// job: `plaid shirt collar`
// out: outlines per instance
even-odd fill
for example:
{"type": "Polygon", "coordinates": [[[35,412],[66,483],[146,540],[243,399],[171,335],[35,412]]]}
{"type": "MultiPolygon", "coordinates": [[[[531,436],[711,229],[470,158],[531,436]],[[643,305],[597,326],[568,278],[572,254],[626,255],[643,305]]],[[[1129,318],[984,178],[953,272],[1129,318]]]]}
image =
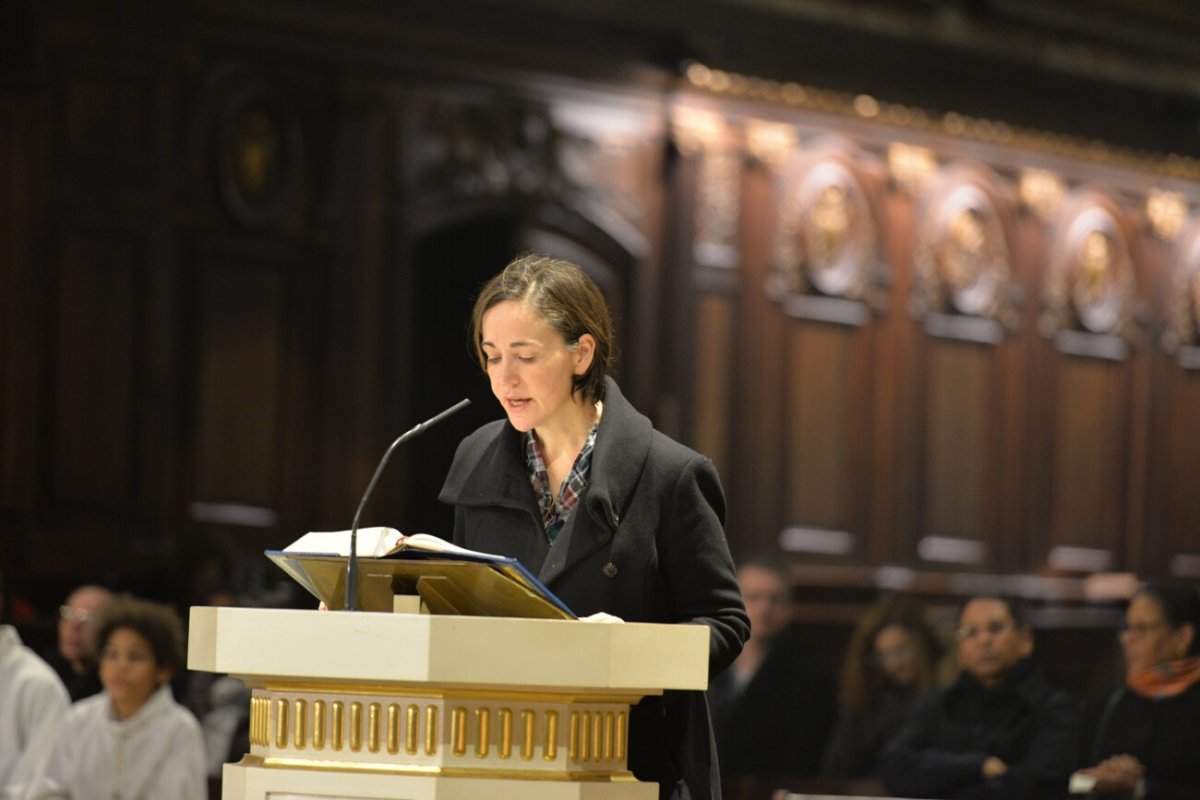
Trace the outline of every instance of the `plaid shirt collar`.
{"type": "Polygon", "coordinates": [[[566,519],[587,487],[591,460],[599,422],[597,421],[592,427],[582,448],[560,490],[559,497],[555,498],[550,489],[550,479],[533,430],[524,434],[525,457],[533,489],[538,501],[547,538],[552,543],[565,524],[566,519]]]}

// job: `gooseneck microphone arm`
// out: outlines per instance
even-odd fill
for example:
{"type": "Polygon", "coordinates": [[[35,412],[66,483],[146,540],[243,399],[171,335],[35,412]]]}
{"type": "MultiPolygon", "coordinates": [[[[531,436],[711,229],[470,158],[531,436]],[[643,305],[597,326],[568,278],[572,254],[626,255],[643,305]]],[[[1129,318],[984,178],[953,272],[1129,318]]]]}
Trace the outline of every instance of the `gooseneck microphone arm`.
{"type": "Polygon", "coordinates": [[[391,455],[400,444],[413,438],[444,419],[470,405],[470,400],[465,398],[456,404],[444,410],[435,416],[417,425],[397,438],[388,448],[381,459],[360,501],[353,519],[350,538],[350,549],[348,558],[344,610],[358,611],[358,568],[357,537],[360,520],[365,507],[391,455]]]}

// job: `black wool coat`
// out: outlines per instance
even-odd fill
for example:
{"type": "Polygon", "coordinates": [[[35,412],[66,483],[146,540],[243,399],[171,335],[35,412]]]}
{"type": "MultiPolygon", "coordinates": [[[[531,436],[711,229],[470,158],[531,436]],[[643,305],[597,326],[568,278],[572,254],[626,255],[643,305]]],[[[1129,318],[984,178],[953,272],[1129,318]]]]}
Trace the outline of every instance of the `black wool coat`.
{"type": "Polygon", "coordinates": [[[753,775],[815,775],[836,715],[836,685],[833,675],[808,657],[806,644],[796,637],[784,633],[774,644],[746,686],[738,687],[733,682],[733,671],[724,672],[712,682],[708,694],[723,775],[727,777],[753,775]]]}
{"type": "Polygon", "coordinates": [[[1140,696],[1125,688],[1119,689],[1112,697],[1105,716],[1097,732],[1091,757],[1085,766],[1092,766],[1113,755],[1128,754],[1137,758],[1145,768],[1146,800],[1194,800],[1200,797],[1200,682],[1176,696],[1153,700],[1140,696]]]}
{"type": "Polygon", "coordinates": [[[917,704],[900,733],[887,745],[881,756],[881,767],[888,791],[901,796],[958,800],[1061,800],[1075,761],[1079,717],[1076,703],[1048,683],[1034,663],[1027,659],[1017,664],[1002,685],[988,690],[964,672],[948,688],[931,692],[917,704]],[[988,756],[996,756],[1007,764],[1008,772],[1000,778],[983,779],[981,767],[988,756]]]}
{"type": "MultiPolygon", "coordinates": [[[[712,462],[659,432],[623,396],[609,378],[591,463],[588,486],[551,547],[546,537],[525,462],[521,435],[506,419],[487,424],[468,436],[459,446],[439,498],[455,507],[454,542],[467,548],[516,557],[580,617],[603,611],[632,622],[705,624],[710,628],[710,677],[725,669],[737,656],[750,631],[723,529],[726,502],[712,462]]],[[[694,691],[645,698],[630,715],[629,767],[638,779],[658,782],[663,799],[720,800],[715,744],[703,692],[694,691]]]]}

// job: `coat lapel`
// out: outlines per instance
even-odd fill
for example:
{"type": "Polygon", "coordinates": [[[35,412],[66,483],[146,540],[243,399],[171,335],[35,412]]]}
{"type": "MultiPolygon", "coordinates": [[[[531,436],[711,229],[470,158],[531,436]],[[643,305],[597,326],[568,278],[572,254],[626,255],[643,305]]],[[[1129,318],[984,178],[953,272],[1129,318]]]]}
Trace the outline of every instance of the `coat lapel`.
{"type": "Polygon", "coordinates": [[[556,539],[539,575],[539,579],[547,585],[602,548],[610,542],[634,492],[649,453],[652,429],[649,419],[635,410],[621,394],[614,381],[608,378],[604,407],[593,453],[587,489],[556,539]]]}

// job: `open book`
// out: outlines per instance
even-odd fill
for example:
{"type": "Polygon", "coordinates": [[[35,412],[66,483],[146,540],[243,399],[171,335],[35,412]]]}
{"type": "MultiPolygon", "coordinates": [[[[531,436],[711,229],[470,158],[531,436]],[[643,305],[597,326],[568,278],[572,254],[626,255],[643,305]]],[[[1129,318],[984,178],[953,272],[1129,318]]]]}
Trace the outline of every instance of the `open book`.
{"type": "MultiPolygon", "coordinates": [[[[356,548],[359,559],[359,597],[362,610],[391,611],[393,595],[419,595],[432,613],[490,616],[575,619],[572,611],[516,559],[465,549],[431,534],[405,535],[390,527],[359,528],[356,548]]],[[[280,551],[267,551],[266,555],[318,599],[335,609],[344,606],[347,557],[350,551],[350,531],[310,532],[280,551]]]]}
{"type": "MultiPolygon", "coordinates": [[[[412,549],[430,553],[449,554],[457,557],[487,561],[504,560],[505,557],[465,549],[432,534],[422,533],[406,535],[391,527],[371,527],[358,530],[356,548],[359,557],[385,557],[403,550],[412,549]]],[[[351,531],[309,532],[282,550],[286,553],[322,554],[348,557],[350,550],[351,531]]]]}

